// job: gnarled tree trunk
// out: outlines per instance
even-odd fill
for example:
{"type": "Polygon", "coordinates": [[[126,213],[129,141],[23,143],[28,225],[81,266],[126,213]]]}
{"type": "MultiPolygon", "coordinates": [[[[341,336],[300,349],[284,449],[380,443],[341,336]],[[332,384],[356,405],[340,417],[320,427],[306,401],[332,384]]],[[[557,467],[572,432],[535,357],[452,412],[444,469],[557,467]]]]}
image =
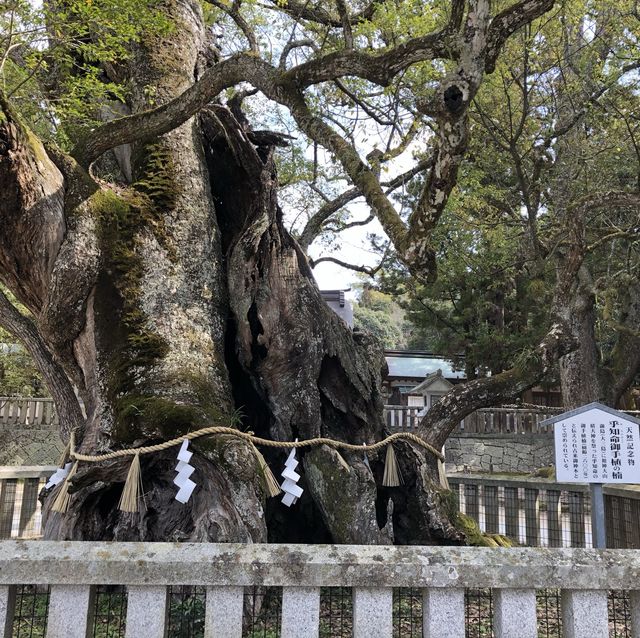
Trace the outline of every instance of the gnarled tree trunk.
{"type": "MultiPolygon", "coordinates": [[[[97,128],[76,144],[71,155],[43,146],[0,94],[0,277],[32,314],[24,317],[0,297],[0,319],[35,355],[56,398],[65,437],[73,430],[82,453],[93,453],[163,441],[213,423],[234,424],[275,440],[326,436],[356,444],[375,442],[383,437],[381,378],[385,365],[380,345],[362,333],[354,333],[323,303],[303,251],[285,230],[276,196],[277,180],[270,137],[251,131],[238,109],[229,110],[214,101],[224,89],[249,80],[269,98],[286,106],[310,137],[332,148],[415,270],[429,276],[435,272],[430,237],[450,194],[466,145],[468,104],[508,36],[552,6],[551,0],[528,0],[505,9],[490,20],[488,0],[472,0],[464,20],[465,2],[455,1],[448,24],[437,32],[383,52],[345,50],[287,69],[286,53],[279,68],[260,58],[256,51],[234,55],[206,69],[202,10],[198,0],[167,0],[160,5],[175,29],[138,42],[128,69],[120,69],[131,88],[128,107],[133,115],[97,128]],[[437,57],[456,59],[459,69],[438,91],[439,150],[429,184],[409,228],[404,224],[354,149],[308,108],[303,91],[308,87],[352,72],[384,87],[411,64],[437,57]],[[91,163],[116,146],[115,159],[133,183],[115,185],[97,177],[91,163]]],[[[49,510],[58,488],[44,494],[44,537],[77,540],[326,541],[362,543],[459,543],[465,540],[452,524],[452,510],[440,490],[436,458],[411,443],[398,444],[398,459],[406,485],[400,488],[380,488],[384,459],[320,448],[301,452],[305,495],[291,510],[274,500],[266,504],[262,474],[251,446],[231,436],[193,442],[196,490],[186,505],[174,501],[176,448],[140,457],[145,505],[134,515],[117,508],[130,461],[121,459],[82,465],[71,481],[69,513],[62,515],[49,510]]],[[[433,409],[423,424],[424,438],[439,446],[464,415],[499,398],[508,398],[536,381],[568,346],[559,323],[523,369],[477,380],[433,409]]],[[[273,449],[266,456],[277,473],[285,454],[273,449]]]]}

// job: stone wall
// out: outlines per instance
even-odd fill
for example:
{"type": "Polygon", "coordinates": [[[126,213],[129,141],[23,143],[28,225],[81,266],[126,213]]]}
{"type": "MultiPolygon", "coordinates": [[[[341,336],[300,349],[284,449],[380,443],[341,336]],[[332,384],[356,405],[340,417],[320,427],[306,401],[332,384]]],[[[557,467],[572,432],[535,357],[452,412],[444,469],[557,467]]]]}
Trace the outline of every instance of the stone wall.
{"type": "Polygon", "coordinates": [[[530,473],[540,468],[554,465],[554,444],[552,435],[538,434],[500,434],[466,435],[462,434],[448,439],[445,446],[447,472],[509,472],[530,473]]]}
{"type": "Polygon", "coordinates": [[[65,447],[61,440],[56,426],[48,424],[27,424],[7,423],[0,419],[0,466],[9,466],[13,465],[24,466],[57,465],[65,447]]]}

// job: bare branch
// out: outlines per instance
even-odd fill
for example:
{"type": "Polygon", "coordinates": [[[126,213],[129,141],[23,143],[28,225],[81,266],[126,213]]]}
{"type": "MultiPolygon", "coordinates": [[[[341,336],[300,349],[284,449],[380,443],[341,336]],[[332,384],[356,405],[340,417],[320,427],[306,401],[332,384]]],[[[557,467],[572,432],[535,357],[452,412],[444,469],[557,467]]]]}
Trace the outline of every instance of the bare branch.
{"type": "Polygon", "coordinates": [[[329,262],[334,263],[346,269],[365,274],[372,277],[379,271],[383,264],[383,262],[372,268],[370,267],[354,265],[331,256],[325,256],[314,260],[310,260],[311,267],[314,268],[319,264],[325,262],[329,262]]]}
{"type": "Polygon", "coordinates": [[[331,256],[327,256],[321,257],[315,260],[310,260],[310,264],[312,268],[323,262],[329,262],[334,263],[342,267],[353,271],[362,273],[372,277],[385,265],[388,259],[390,250],[390,244],[387,244],[381,259],[377,266],[373,267],[360,266],[349,263],[331,256]]]}
{"type": "Polygon", "coordinates": [[[218,0],[207,0],[205,1],[219,9],[231,17],[248,41],[250,49],[254,54],[259,55],[259,50],[258,43],[254,32],[252,28],[246,20],[240,15],[239,4],[234,3],[230,6],[229,6],[218,0]]]}
{"type": "Polygon", "coordinates": [[[309,39],[303,39],[299,40],[293,40],[287,43],[284,48],[280,56],[278,69],[282,71],[286,70],[286,64],[288,56],[291,52],[297,48],[307,47],[312,49],[317,50],[316,44],[313,40],[309,39]]]}

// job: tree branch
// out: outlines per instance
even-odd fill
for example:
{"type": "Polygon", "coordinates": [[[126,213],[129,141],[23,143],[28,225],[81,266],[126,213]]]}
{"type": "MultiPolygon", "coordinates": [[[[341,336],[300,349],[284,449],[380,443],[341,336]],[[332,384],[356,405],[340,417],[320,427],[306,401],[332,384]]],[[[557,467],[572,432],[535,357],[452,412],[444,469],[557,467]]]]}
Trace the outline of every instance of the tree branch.
{"type": "MultiPolygon", "coordinates": [[[[344,192],[334,199],[326,203],[309,219],[302,232],[298,241],[300,245],[305,252],[322,230],[322,227],[331,216],[356,198],[362,195],[361,189],[355,187],[344,192]]],[[[388,195],[398,188],[404,185],[414,177],[428,168],[432,163],[432,159],[426,159],[419,162],[416,166],[387,182],[381,183],[386,189],[385,194],[388,195]]]]}
{"type": "Polygon", "coordinates": [[[22,123],[0,90],[0,271],[2,280],[21,302],[34,313],[39,313],[45,298],[52,269],[66,230],[64,215],[65,198],[63,177],[48,155],[41,143],[22,123]]]}
{"type": "Polygon", "coordinates": [[[572,336],[569,328],[559,319],[553,325],[539,346],[514,368],[492,376],[472,380],[456,386],[425,414],[419,428],[420,434],[435,447],[440,448],[463,418],[475,411],[514,398],[525,390],[535,385],[553,370],[559,358],[573,350],[577,345],[572,336]]]}
{"type": "Polygon", "coordinates": [[[640,370],[640,283],[636,279],[626,284],[622,293],[624,300],[624,309],[615,328],[617,337],[616,342],[604,369],[606,380],[605,388],[611,405],[616,405],[624,393],[629,389],[640,370]]]}
{"type": "Polygon", "coordinates": [[[334,263],[346,269],[365,274],[373,277],[382,267],[385,261],[384,257],[378,266],[372,268],[370,267],[354,265],[331,256],[325,256],[314,260],[310,260],[311,267],[314,268],[319,264],[325,262],[329,262],[334,263]]]}
{"type": "Polygon", "coordinates": [[[33,359],[38,369],[41,373],[56,405],[63,437],[66,441],[72,430],[82,430],[84,419],[78,400],[65,372],[46,346],[35,325],[29,318],[21,314],[9,300],[0,290],[0,324],[23,344],[33,359]]]}
{"type": "MultiPolygon", "coordinates": [[[[337,51],[307,61],[283,73],[252,54],[237,54],[208,69],[199,80],[176,98],[154,109],[106,123],[91,132],[77,144],[71,153],[85,169],[102,154],[114,147],[146,139],[167,133],[186,121],[215,98],[223,90],[241,82],[250,82],[272,99],[283,103],[279,96],[293,87],[300,89],[319,83],[333,80],[348,75],[362,78],[386,87],[396,75],[416,63],[432,59],[458,60],[462,46],[457,35],[460,16],[459,6],[455,9],[447,26],[442,30],[410,40],[382,53],[372,54],[355,50],[337,51]]],[[[525,23],[525,18],[540,15],[550,0],[526,0],[520,4],[529,8],[518,11],[514,7],[495,18],[503,26],[497,31],[503,37],[525,23]]],[[[485,0],[473,0],[483,6],[488,5],[485,0]]]]}
{"type": "Polygon", "coordinates": [[[219,0],[205,0],[210,4],[216,7],[228,15],[233,20],[244,35],[249,43],[250,49],[255,55],[259,55],[259,50],[258,43],[253,30],[247,21],[241,16],[239,9],[239,5],[234,2],[230,7],[219,0]]]}
{"type": "Polygon", "coordinates": [[[494,71],[496,62],[501,49],[509,37],[516,31],[553,8],[556,0],[521,0],[501,12],[491,21],[486,48],[486,70],[489,74],[494,71]]]}
{"type": "Polygon", "coordinates": [[[303,39],[299,40],[293,40],[287,43],[283,49],[279,60],[279,64],[278,68],[282,71],[286,70],[286,64],[288,56],[291,52],[297,48],[308,47],[317,50],[316,44],[313,40],[309,39],[303,39]]]}
{"type": "Polygon", "coordinates": [[[75,146],[71,154],[80,164],[86,168],[104,153],[114,147],[155,137],[169,132],[188,120],[217,96],[223,90],[241,82],[248,81],[273,95],[274,87],[275,69],[254,55],[242,53],[231,57],[208,69],[199,80],[177,97],[162,105],[153,109],[107,122],[92,131],[75,146]]]}
{"type": "MultiPolygon", "coordinates": [[[[339,28],[343,26],[343,23],[339,16],[334,15],[322,7],[318,6],[311,6],[308,1],[302,3],[295,0],[271,0],[274,9],[284,12],[296,20],[304,20],[331,27],[339,28]]],[[[357,24],[371,19],[380,0],[373,0],[360,11],[352,15],[350,19],[351,24],[357,24]]]]}

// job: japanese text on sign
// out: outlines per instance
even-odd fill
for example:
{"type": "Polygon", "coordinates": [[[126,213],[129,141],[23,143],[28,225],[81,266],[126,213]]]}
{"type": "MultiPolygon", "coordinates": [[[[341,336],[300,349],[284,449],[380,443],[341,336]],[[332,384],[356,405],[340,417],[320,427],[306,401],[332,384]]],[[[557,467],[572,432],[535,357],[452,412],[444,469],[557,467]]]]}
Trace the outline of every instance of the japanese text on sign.
{"type": "Polygon", "coordinates": [[[592,410],[555,423],[556,478],[561,482],[614,483],[640,483],[640,466],[636,452],[640,451],[640,443],[639,428],[637,424],[599,411],[592,410]]]}

